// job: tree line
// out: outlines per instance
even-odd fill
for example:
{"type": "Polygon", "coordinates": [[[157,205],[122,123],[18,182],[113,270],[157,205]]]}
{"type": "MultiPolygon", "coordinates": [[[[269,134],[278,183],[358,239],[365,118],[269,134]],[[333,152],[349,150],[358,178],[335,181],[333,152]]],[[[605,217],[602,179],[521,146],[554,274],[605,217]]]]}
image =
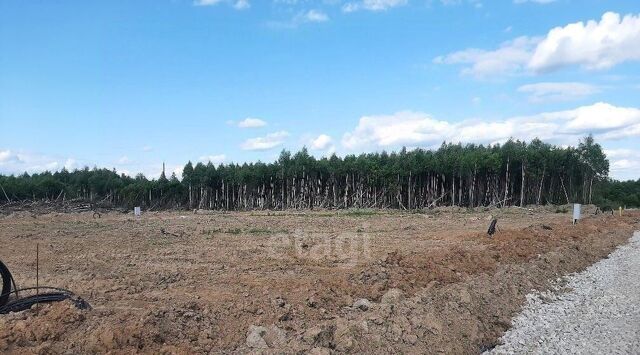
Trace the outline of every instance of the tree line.
{"type": "Polygon", "coordinates": [[[594,203],[603,208],[609,208],[614,210],[620,207],[627,208],[636,208],[640,207],[640,178],[635,181],[607,181],[599,186],[598,193],[594,198],[594,203]]]}
{"type": "Polygon", "coordinates": [[[113,170],[97,168],[0,177],[1,197],[8,201],[46,199],[50,200],[81,199],[126,207],[141,206],[147,209],[181,208],[188,209],[245,210],[261,209],[368,208],[420,209],[441,206],[475,207],[480,206],[516,206],[548,204],[589,203],[601,198],[600,191],[609,191],[609,163],[600,145],[589,135],[575,147],[558,147],[535,139],[530,142],[510,140],[503,144],[486,145],[445,143],[437,150],[416,149],[408,151],[372,153],[339,157],[335,155],[319,159],[311,156],[305,148],[293,154],[285,149],[273,163],[224,164],[220,165],[187,162],[180,180],[175,174],[167,178],[163,172],[158,179],[149,180],[141,174],[134,177],[119,175],[113,170]]]}

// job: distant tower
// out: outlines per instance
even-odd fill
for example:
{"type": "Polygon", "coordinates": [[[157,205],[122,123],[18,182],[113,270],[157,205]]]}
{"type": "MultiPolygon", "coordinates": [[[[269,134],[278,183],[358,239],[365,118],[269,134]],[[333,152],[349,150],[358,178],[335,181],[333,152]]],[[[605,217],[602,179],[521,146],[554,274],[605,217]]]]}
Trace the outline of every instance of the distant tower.
{"type": "Polygon", "coordinates": [[[162,170],[160,177],[161,178],[159,179],[164,181],[166,179],[165,170],[165,164],[163,161],[163,165],[162,170]]]}

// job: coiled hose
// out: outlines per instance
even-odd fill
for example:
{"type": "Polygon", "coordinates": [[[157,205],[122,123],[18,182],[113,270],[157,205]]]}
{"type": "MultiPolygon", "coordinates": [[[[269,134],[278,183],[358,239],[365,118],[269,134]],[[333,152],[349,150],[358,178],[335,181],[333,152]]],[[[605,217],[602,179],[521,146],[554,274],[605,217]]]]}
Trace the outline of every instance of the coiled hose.
{"type": "Polygon", "coordinates": [[[14,289],[18,289],[15,287],[15,283],[11,274],[9,270],[4,263],[0,260],[0,276],[2,279],[2,289],[0,295],[0,308],[5,306],[8,302],[11,293],[12,287],[12,283],[14,289]]]}
{"type": "Polygon", "coordinates": [[[12,312],[19,312],[31,308],[34,304],[45,303],[49,303],[63,301],[69,299],[78,309],[91,309],[91,306],[85,301],[70,291],[65,289],[50,287],[34,287],[18,289],[12,276],[5,264],[0,261],[0,275],[2,278],[2,293],[0,293],[0,314],[6,314],[12,312]],[[20,298],[18,293],[26,291],[37,291],[37,294],[20,298]],[[16,299],[9,301],[12,294],[16,294],[16,299]],[[40,293],[40,290],[45,290],[48,292],[40,293]]]}

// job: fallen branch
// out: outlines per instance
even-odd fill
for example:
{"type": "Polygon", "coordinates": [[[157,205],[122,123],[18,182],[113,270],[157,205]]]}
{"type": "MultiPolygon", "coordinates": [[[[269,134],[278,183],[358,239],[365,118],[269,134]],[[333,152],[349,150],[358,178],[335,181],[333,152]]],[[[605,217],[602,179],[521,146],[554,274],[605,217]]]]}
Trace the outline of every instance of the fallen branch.
{"type": "Polygon", "coordinates": [[[500,201],[498,201],[487,206],[489,208],[495,206],[499,204],[501,204],[501,207],[504,207],[505,202],[511,199],[511,196],[500,201]]]}
{"type": "Polygon", "coordinates": [[[10,204],[11,202],[11,201],[6,193],[6,192],[2,186],[1,184],[0,187],[1,188],[3,192],[5,197],[10,204]]]}
{"type": "Polygon", "coordinates": [[[449,192],[447,191],[448,192],[443,193],[440,197],[431,202],[427,207],[429,209],[435,206],[436,203],[447,195],[448,195],[449,192]]]}

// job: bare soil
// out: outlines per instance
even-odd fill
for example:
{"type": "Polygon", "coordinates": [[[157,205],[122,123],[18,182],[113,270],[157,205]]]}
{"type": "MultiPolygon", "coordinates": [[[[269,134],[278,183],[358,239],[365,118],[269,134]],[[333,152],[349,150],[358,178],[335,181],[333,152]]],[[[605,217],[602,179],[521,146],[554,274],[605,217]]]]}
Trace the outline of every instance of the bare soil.
{"type": "Polygon", "coordinates": [[[628,212],[624,216],[590,215],[573,227],[569,214],[543,208],[529,209],[516,208],[468,211],[448,208],[425,213],[385,211],[255,212],[150,212],[136,218],[131,214],[107,213],[95,218],[91,212],[36,215],[23,211],[0,216],[0,257],[9,267],[20,287],[35,286],[36,243],[40,249],[40,284],[71,289],[92,304],[93,310],[80,312],[69,303],[41,306],[21,313],[0,316],[0,353],[76,353],[99,352],[136,353],[237,353],[258,352],[267,353],[332,352],[477,353],[493,347],[524,303],[527,292],[545,289],[560,276],[579,271],[610,253],[615,247],[627,241],[638,224],[639,212],[628,212]],[[498,232],[490,239],[485,233],[492,217],[498,217],[498,232]]]}

